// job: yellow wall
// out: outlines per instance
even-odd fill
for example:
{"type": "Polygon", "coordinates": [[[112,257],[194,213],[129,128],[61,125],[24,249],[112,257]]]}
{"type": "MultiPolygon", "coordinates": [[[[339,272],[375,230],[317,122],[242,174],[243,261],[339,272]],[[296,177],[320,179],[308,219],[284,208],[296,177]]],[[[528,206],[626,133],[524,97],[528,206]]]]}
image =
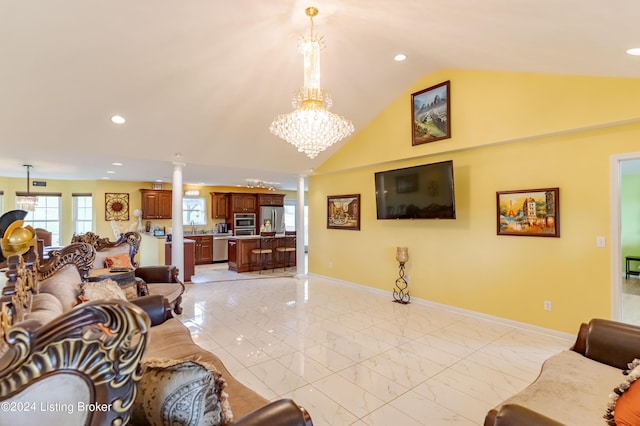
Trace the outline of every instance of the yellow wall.
{"type": "Polygon", "coordinates": [[[460,70],[448,70],[429,75],[417,82],[327,161],[309,180],[309,272],[392,291],[397,274],[396,245],[408,245],[410,258],[407,268],[412,296],[573,334],[581,322],[594,317],[611,317],[610,250],[595,247],[596,236],[610,236],[609,190],[609,161],[612,154],[639,151],[640,80],[578,77],[460,70]],[[454,163],[457,220],[376,221],[373,172],[451,159],[454,163]],[[560,238],[496,236],[496,191],[560,187],[560,238]],[[452,139],[412,147],[410,132],[410,94],[445,80],[451,80],[452,139]],[[326,230],[326,196],[361,193],[361,231],[326,230]],[[543,311],[543,300],[552,300],[553,311],[543,311]]]}

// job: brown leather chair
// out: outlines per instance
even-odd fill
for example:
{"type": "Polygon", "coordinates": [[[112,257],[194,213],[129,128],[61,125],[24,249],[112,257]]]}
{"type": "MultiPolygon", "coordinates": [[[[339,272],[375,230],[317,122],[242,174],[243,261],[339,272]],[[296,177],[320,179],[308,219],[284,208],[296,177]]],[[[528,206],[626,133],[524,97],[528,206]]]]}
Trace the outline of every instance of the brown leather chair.
{"type": "Polygon", "coordinates": [[[37,239],[41,240],[43,241],[43,245],[44,247],[48,247],[52,245],[52,232],[47,231],[46,229],[40,228],[36,228],[35,231],[37,239]]]}
{"type": "Polygon", "coordinates": [[[52,233],[42,228],[35,228],[37,248],[39,259],[44,259],[45,248],[52,246],[52,233]]]}

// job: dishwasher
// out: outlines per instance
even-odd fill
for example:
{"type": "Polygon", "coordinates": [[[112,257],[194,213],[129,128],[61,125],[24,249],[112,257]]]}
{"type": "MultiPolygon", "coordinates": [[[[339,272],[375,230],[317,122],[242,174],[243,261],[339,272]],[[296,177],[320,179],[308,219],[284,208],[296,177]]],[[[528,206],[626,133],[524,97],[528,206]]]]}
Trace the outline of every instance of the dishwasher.
{"type": "Polygon", "coordinates": [[[216,262],[228,261],[228,236],[215,236],[214,234],[213,241],[213,261],[216,262]]]}

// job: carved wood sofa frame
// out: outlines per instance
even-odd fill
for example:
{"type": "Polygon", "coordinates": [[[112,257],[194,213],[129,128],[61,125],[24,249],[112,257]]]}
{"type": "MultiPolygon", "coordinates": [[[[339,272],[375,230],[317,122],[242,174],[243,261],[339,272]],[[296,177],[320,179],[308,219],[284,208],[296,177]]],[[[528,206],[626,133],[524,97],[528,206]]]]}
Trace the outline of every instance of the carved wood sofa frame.
{"type": "Polygon", "coordinates": [[[9,260],[8,283],[14,290],[9,302],[4,295],[0,313],[0,342],[3,352],[0,356],[0,402],[34,409],[11,412],[3,410],[2,420],[12,424],[34,424],[62,421],[66,424],[101,425],[110,424],[127,424],[136,394],[136,384],[141,377],[140,361],[148,345],[149,318],[142,309],[128,302],[115,300],[108,300],[84,303],[45,324],[41,324],[35,320],[22,320],[30,299],[37,290],[39,272],[27,266],[22,257],[14,256],[9,260]],[[74,401],[65,392],[55,392],[61,383],[70,383],[74,386],[85,384],[87,389],[78,393],[74,401]],[[70,410],[63,414],[57,408],[69,406],[70,410]],[[41,406],[57,407],[49,413],[41,406]],[[96,409],[80,410],[80,404],[84,407],[100,407],[96,409]]]}
{"type": "Polygon", "coordinates": [[[102,238],[92,232],[87,232],[87,233],[73,236],[71,241],[72,243],[83,242],[88,244],[95,248],[97,252],[103,251],[112,248],[121,246],[125,244],[129,244],[129,255],[131,263],[135,269],[138,267],[138,262],[135,261],[135,257],[140,247],[141,237],[139,233],[135,232],[129,232],[122,234],[114,243],[105,237],[102,238]]]}

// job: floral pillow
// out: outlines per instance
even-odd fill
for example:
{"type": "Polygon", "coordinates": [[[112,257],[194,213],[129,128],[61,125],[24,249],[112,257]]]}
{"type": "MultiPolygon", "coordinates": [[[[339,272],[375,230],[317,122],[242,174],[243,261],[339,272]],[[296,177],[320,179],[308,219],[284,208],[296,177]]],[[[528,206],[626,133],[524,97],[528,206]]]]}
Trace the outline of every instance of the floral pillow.
{"type": "Polygon", "coordinates": [[[104,265],[107,268],[114,268],[112,267],[125,268],[134,269],[129,258],[128,254],[121,254],[114,256],[105,258],[104,265]]]}
{"type": "Polygon", "coordinates": [[[633,426],[640,425],[640,381],[636,380],[640,377],[640,359],[635,359],[628,364],[629,370],[622,371],[627,377],[626,381],[613,390],[613,392],[610,396],[611,401],[609,402],[607,411],[604,417],[610,426],[633,426]]]}

